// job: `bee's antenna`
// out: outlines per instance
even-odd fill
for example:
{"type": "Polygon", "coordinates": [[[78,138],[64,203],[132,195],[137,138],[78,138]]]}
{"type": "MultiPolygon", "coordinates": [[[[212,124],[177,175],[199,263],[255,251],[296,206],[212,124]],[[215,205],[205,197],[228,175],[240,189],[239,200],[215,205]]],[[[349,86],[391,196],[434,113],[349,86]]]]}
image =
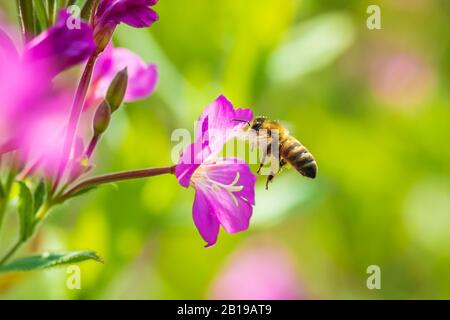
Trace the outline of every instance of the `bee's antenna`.
{"type": "Polygon", "coordinates": [[[250,126],[250,121],[248,121],[240,119],[234,119],[231,121],[246,123],[250,126]]]}

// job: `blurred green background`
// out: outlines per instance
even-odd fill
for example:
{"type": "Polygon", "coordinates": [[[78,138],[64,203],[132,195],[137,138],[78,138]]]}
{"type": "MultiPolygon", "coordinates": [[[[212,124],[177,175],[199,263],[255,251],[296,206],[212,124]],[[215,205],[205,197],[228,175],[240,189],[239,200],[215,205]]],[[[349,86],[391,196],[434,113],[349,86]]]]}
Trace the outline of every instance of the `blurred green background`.
{"type": "MultiPolygon", "coordinates": [[[[149,29],[141,30],[120,26],[115,35],[115,45],[129,48],[159,66],[160,78],[156,94],[141,102],[126,105],[115,117],[112,128],[101,144],[96,163],[96,173],[166,165],[171,162],[171,132],[178,127],[193,130],[193,124],[204,107],[223,92],[235,105],[250,107],[258,114],[287,121],[293,134],[311,150],[319,165],[318,180],[307,180],[291,169],[277,177],[268,192],[264,190],[265,177],[259,178],[254,214],[249,231],[234,236],[221,231],[218,243],[207,250],[190,217],[194,191],[181,188],[173,176],[165,176],[104,187],[55,210],[31,245],[34,251],[94,249],[105,259],[105,265],[89,262],[81,264],[81,290],[66,289],[66,268],[0,276],[0,299],[42,298],[73,299],[132,299],[277,298],[378,299],[450,298],[450,36],[450,2],[446,0],[348,1],[302,0],[214,0],[160,0],[155,8],[161,19],[149,29]],[[382,30],[368,30],[366,8],[371,4],[380,5],[382,30]],[[366,286],[368,265],[378,265],[381,269],[381,290],[369,290],[366,286]]],[[[0,7],[14,21],[14,2],[2,0],[0,7]]]]}

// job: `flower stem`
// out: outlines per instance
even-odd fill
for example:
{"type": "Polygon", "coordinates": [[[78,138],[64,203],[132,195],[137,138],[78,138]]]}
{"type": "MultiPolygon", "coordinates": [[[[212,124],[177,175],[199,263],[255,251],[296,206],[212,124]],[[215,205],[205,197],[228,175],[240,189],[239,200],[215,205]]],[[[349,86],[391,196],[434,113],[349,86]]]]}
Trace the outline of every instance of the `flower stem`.
{"type": "Polygon", "coordinates": [[[90,142],[86,151],[85,152],[86,157],[89,159],[90,159],[93,153],[100,138],[100,135],[98,134],[94,134],[90,142]]]}
{"type": "Polygon", "coordinates": [[[70,189],[60,197],[58,202],[61,202],[69,198],[69,197],[82,189],[107,183],[115,182],[134,179],[149,177],[154,176],[165,174],[175,174],[175,166],[170,166],[168,167],[154,168],[150,168],[138,170],[128,171],[115,173],[99,176],[84,180],[70,189]]]}
{"type": "Polygon", "coordinates": [[[49,24],[52,25],[54,24],[55,20],[56,4],[56,0],[47,0],[48,18],[49,24]]]}
{"type": "Polygon", "coordinates": [[[82,9],[81,14],[81,18],[85,20],[89,21],[89,20],[94,9],[94,5],[95,5],[97,1],[95,0],[86,0],[85,4],[82,9]]]}
{"type": "Polygon", "coordinates": [[[21,28],[21,32],[25,43],[31,40],[34,33],[34,24],[33,5],[33,1],[25,0],[16,0],[16,3],[18,11],[18,15],[21,28]]]}
{"type": "Polygon", "coordinates": [[[46,7],[43,1],[34,1],[35,8],[36,19],[35,23],[40,26],[41,30],[45,30],[46,29],[50,26],[46,9],[46,7]]]}
{"type": "Polygon", "coordinates": [[[2,265],[10,259],[14,254],[22,245],[25,242],[20,238],[16,243],[5,255],[0,261],[0,265],[2,265]]]}
{"type": "Polygon", "coordinates": [[[8,204],[10,194],[12,186],[13,183],[16,176],[16,171],[15,167],[14,167],[10,169],[4,188],[2,197],[0,199],[0,231],[2,226],[6,209],[8,204]]]}
{"type": "Polygon", "coordinates": [[[79,120],[81,116],[85,99],[87,94],[93,71],[94,66],[98,55],[94,55],[89,58],[79,83],[72,107],[67,130],[62,154],[60,163],[55,181],[54,187],[54,191],[55,191],[64,173],[70,154],[75,137],[78,126],[79,120]]]}
{"type": "Polygon", "coordinates": [[[32,223],[32,231],[30,236],[26,237],[20,237],[17,241],[15,245],[6,253],[4,257],[0,259],[0,265],[2,265],[8,261],[15,253],[19,248],[27,242],[27,240],[31,238],[35,231],[38,224],[45,218],[47,214],[54,204],[53,199],[48,199],[39,210],[36,215],[32,223]]]}

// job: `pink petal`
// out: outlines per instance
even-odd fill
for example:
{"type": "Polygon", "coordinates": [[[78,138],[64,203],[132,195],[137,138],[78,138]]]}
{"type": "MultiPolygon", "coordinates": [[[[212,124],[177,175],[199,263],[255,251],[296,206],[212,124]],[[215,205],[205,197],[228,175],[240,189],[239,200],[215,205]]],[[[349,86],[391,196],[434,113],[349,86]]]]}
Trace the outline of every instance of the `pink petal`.
{"type": "Polygon", "coordinates": [[[114,48],[109,45],[98,60],[93,75],[95,90],[91,95],[89,100],[96,101],[103,99],[111,82],[117,73],[126,67],[128,71],[128,85],[124,100],[129,102],[145,98],[154,92],[158,78],[157,66],[153,64],[146,64],[139,56],[127,49],[123,48],[114,48]]]}
{"type": "Polygon", "coordinates": [[[222,183],[220,184],[228,185],[232,183],[235,178],[237,173],[239,173],[239,178],[237,185],[243,186],[243,190],[236,192],[236,196],[241,197],[247,200],[247,202],[254,206],[255,202],[255,186],[257,178],[255,174],[251,171],[247,163],[241,159],[235,158],[225,158],[219,160],[213,165],[206,165],[211,168],[207,174],[210,179],[222,183]]]}
{"type": "Polygon", "coordinates": [[[101,28],[108,25],[113,27],[122,22],[134,27],[140,28],[149,26],[159,18],[156,12],[149,8],[158,2],[154,0],[103,0],[99,6],[96,15],[96,28],[101,28]]]}
{"type": "Polygon", "coordinates": [[[246,125],[243,121],[251,121],[253,118],[253,112],[249,109],[234,109],[233,105],[225,96],[221,95],[205,109],[199,119],[196,130],[196,139],[209,146],[211,154],[217,154],[222,149],[224,144],[240,134],[246,125]],[[240,122],[234,120],[236,120],[242,120],[240,122]]]}
{"type": "Polygon", "coordinates": [[[193,219],[196,226],[200,234],[207,244],[206,248],[215,244],[217,240],[220,225],[218,220],[214,214],[213,208],[210,203],[208,199],[202,191],[197,189],[193,206],[193,219]]]}
{"type": "Polygon", "coordinates": [[[226,231],[230,233],[234,233],[248,229],[249,224],[252,213],[254,201],[254,187],[256,182],[256,178],[250,170],[249,166],[243,161],[236,159],[225,159],[225,160],[206,166],[207,175],[212,180],[227,185],[231,184],[239,172],[239,179],[235,185],[243,187],[241,191],[233,192],[233,196],[226,190],[222,188],[208,188],[208,190],[203,190],[208,198],[216,216],[226,231]]]}
{"type": "Polygon", "coordinates": [[[203,150],[199,144],[191,144],[186,147],[181,156],[175,170],[175,174],[179,183],[185,188],[189,187],[190,183],[191,176],[200,165],[203,161],[203,150]]]}
{"type": "Polygon", "coordinates": [[[27,44],[24,53],[24,59],[36,63],[43,64],[43,67],[50,69],[52,74],[55,75],[86,60],[95,50],[95,45],[93,37],[93,32],[89,24],[84,21],[80,22],[80,28],[69,29],[66,24],[69,15],[65,9],[60,9],[58,19],[54,26],[51,27],[27,44]]]}
{"type": "Polygon", "coordinates": [[[200,117],[196,129],[196,142],[190,145],[183,151],[176,169],[176,175],[179,182],[183,187],[188,187],[192,175],[199,165],[209,157],[215,156],[222,149],[224,144],[231,139],[242,133],[245,123],[233,121],[237,119],[244,121],[251,121],[253,117],[253,112],[249,109],[234,109],[233,105],[224,96],[220,96],[206,108],[200,117]]]}
{"type": "Polygon", "coordinates": [[[121,22],[133,27],[139,28],[146,27],[150,26],[151,24],[159,19],[158,14],[153,10],[149,8],[133,8],[127,11],[127,15],[121,18],[121,22]]]}
{"type": "Polygon", "coordinates": [[[8,34],[1,29],[0,30],[0,60],[3,61],[7,61],[12,59],[17,60],[18,58],[18,53],[15,46],[13,40],[7,35],[8,34]]]}

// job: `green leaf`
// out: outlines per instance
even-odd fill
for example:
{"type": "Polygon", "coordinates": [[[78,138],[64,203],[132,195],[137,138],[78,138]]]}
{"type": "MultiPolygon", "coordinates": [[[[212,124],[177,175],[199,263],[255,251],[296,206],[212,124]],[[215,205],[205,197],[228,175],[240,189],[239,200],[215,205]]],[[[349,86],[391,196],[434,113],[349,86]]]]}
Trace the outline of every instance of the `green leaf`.
{"type": "Polygon", "coordinates": [[[33,228],[33,220],[34,216],[33,209],[34,209],[33,202],[33,197],[31,191],[23,181],[17,181],[20,187],[19,196],[19,202],[18,206],[20,225],[20,233],[21,239],[25,240],[28,239],[32,232],[33,228]]]}
{"type": "Polygon", "coordinates": [[[91,13],[92,10],[95,2],[95,0],[86,0],[86,2],[82,9],[81,14],[81,18],[87,21],[90,19],[91,13]]]}
{"type": "Polygon", "coordinates": [[[55,20],[55,14],[57,7],[57,5],[56,0],[47,0],[47,7],[48,15],[49,25],[53,25],[53,24],[55,20]]]}
{"type": "Polygon", "coordinates": [[[10,263],[0,267],[0,273],[8,272],[25,271],[30,271],[39,269],[43,269],[77,263],[82,262],[88,260],[93,260],[98,262],[103,263],[102,258],[97,255],[94,251],[70,251],[72,252],[50,253],[46,253],[20,258],[10,263]]]}
{"type": "Polygon", "coordinates": [[[27,0],[18,0],[17,5],[18,3],[19,17],[24,38],[28,40],[27,41],[31,40],[33,34],[34,35],[35,34],[34,17],[33,1],[27,0]]]}
{"type": "Polygon", "coordinates": [[[47,28],[49,27],[49,23],[46,10],[45,5],[43,0],[34,0],[34,5],[36,17],[36,24],[39,25],[42,30],[47,28]]]}
{"type": "Polygon", "coordinates": [[[44,202],[46,197],[46,186],[44,180],[41,180],[37,187],[36,188],[33,198],[34,198],[34,203],[33,214],[36,214],[44,202]]]}

